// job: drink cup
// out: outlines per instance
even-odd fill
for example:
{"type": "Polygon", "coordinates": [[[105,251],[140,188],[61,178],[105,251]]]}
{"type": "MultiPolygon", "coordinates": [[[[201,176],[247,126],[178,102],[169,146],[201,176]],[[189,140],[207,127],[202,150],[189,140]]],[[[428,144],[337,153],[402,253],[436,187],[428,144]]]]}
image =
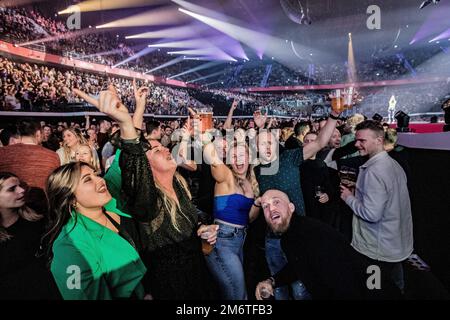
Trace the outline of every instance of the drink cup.
{"type": "Polygon", "coordinates": [[[203,134],[204,133],[208,130],[213,128],[213,113],[211,112],[199,112],[198,114],[199,116],[200,126],[200,130],[203,134]]]}
{"type": "Polygon", "coordinates": [[[322,187],[320,186],[316,186],[315,189],[315,197],[318,201],[319,200],[321,196],[322,196],[324,192],[322,187]]]}
{"type": "Polygon", "coordinates": [[[210,237],[211,233],[212,232],[206,231],[202,233],[201,232],[202,247],[202,251],[204,255],[209,255],[212,251],[214,248],[214,246],[210,244],[207,240],[210,237]]]}
{"type": "Polygon", "coordinates": [[[342,94],[340,89],[336,89],[338,90],[335,90],[331,97],[331,108],[336,112],[341,113],[344,109],[344,103],[345,105],[344,97],[342,94]]]}
{"type": "Polygon", "coordinates": [[[259,292],[262,299],[265,300],[269,300],[271,298],[271,294],[270,294],[269,290],[268,290],[264,287],[262,287],[259,292]]]}

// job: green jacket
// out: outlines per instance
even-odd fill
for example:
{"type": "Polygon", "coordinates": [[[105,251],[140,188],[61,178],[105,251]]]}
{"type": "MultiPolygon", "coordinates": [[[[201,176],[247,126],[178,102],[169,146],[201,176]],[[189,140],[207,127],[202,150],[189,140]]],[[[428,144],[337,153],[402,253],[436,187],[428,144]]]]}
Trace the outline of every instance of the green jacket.
{"type": "Polygon", "coordinates": [[[107,186],[108,190],[114,199],[117,199],[120,205],[121,187],[122,181],[121,174],[121,170],[119,164],[119,162],[121,151],[122,150],[118,149],[115,154],[115,157],[110,167],[103,177],[105,179],[107,186]]]}
{"type": "MultiPolygon", "coordinates": [[[[67,300],[101,300],[129,298],[134,294],[134,298],[143,299],[144,291],[141,280],[144,276],[146,269],[137,252],[129,243],[118,234],[83,215],[72,211],[72,217],[63,228],[53,245],[53,251],[54,257],[51,264],[51,271],[63,298],[67,300]]],[[[131,217],[116,208],[116,202],[113,198],[105,207],[107,211],[113,212],[123,217],[131,217]]]]}

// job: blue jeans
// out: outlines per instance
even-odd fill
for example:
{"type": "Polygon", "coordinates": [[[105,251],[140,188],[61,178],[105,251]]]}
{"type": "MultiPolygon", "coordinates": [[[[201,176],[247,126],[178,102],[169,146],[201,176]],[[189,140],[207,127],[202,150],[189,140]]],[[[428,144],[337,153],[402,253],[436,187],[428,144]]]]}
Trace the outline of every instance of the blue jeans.
{"type": "Polygon", "coordinates": [[[216,244],[213,251],[205,258],[209,269],[217,282],[219,287],[222,299],[229,300],[246,300],[247,296],[243,265],[243,246],[246,235],[246,228],[238,228],[218,222],[215,223],[219,225],[216,244]]]}
{"type": "MultiPolygon", "coordinates": [[[[281,239],[277,238],[273,238],[267,235],[266,234],[265,246],[266,258],[271,274],[273,275],[280,271],[287,263],[286,257],[282,250],[280,241],[281,239]]],[[[311,299],[311,296],[301,281],[296,281],[290,284],[294,300],[307,300],[311,299]]],[[[275,300],[289,300],[289,290],[288,286],[283,286],[281,287],[275,288],[274,292],[275,300]]]]}

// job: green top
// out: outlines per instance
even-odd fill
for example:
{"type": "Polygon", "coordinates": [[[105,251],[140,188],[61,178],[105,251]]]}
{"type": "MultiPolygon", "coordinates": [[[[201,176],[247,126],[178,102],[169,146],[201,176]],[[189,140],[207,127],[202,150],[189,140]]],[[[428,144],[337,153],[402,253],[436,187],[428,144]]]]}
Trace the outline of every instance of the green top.
{"type": "MultiPolygon", "coordinates": [[[[136,298],[143,299],[144,291],[141,280],[144,276],[146,269],[137,252],[127,241],[118,234],[102,225],[79,213],[72,211],[72,216],[59,235],[53,245],[54,258],[51,264],[51,271],[63,298],[67,300],[105,300],[131,297],[134,291],[136,298]]],[[[105,207],[107,211],[113,212],[124,217],[130,217],[126,214],[116,208],[116,202],[113,198],[105,207]]]]}
{"type": "Polygon", "coordinates": [[[114,159],[111,165],[108,170],[105,174],[103,178],[105,179],[107,186],[108,190],[112,196],[114,198],[119,200],[121,195],[122,180],[121,173],[121,169],[119,165],[119,160],[121,152],[121,150],[117,149],[114,159]]]}

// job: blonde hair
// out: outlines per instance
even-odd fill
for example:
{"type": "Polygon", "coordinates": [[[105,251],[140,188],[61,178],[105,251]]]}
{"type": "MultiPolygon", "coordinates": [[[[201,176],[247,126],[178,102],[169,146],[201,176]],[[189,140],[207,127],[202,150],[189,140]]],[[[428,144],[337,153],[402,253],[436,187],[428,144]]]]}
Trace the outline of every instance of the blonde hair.
{"type": "MultiPolygon", "coordinates": [[[[80,130],[75,128],[67,128],[62,131],[62,136],[64,139],[64,134],[66,131],[70,131],[77,139],[79,144],[81,145],[88,144],[86,139],[82,134],[80,130]]],[[[63,146],[64,156],[63,163],[65,164],[70,162],[74,160],[71,156],[71,150],[63,141],[62,148],[63,146]]]]}
{"type": "Polygon", "coordinates": [[[81,168],[85,166],[95,170],[91,165],[83,162],[70,162],[70,163],[60,166],[52,172],[47,181],[46,191],[48,202],[48,224],[47,233],[44,235],[43,240],[47,246],[47,254],[51,261],[52,255],[52,246],[62,229],[67,223],[71,217],[71,213],[75,200],[76,202],[75,192],[81,176],[81,168]]]}
{"type": "MultiPolygon", "coordinates": [[[[254,165],[250,164],[249,165],[246,175],[246,179],[251,183],[253,193],[255,198],[259,196],[260,191],[259,189],[259,185],[257,181],[256,176],[254,172],[254,165]]],[[[241,186],[243,181],[242,182],[242,178],[238,177],[234,170],[233,170],[231,165],[228,165],[228,166],[232,173],[236,183],[241,186]]],[[[235,142],[233,146],[233,148],[235,148],[239,146],[244,146],[248,154],[250,160],[250,150],[247,144],[245,143],[239,143],[235,142]]]]}
{"type": "MultiPolygon", "coordinates": [[[[38,214],[33,210],[25,205],[17,209],[17,214],[22,218],[25,220],[32,222],[37,221],[43,218],[43,216],[38,214]]],[[[7,229],[1,226],[0,227],[0,243],[4,242],[8,240],[12,239],[12,235],[8,234],[7,229]]],[[[18,178],[17,176],[11,173],[0,173],[0,192],[1,190],[4,182],[10,178],[18,178]]],[[[1,221],[1,214],[0,216],[0,223],[1,221]]]]}
{"type": "Polygon", "coordinates": [[[93,167],[95,171],[99,172],[101,170],[99,161],[98,157],[95,157],[94,154],[94,149],[88,144],[80,144],[78,150],[82,147],[87,147],[90,151],[91,156],[91,160],[89,164],[93,167]]]}
{"type": "Polygon", "coordinates": [[[384,138],[384,145],[395,145],[397,144],[398,138],[396,129],[392,128],[388,128],[385,133],[384,138]]]}
{"type": "Polygon", "coordinates": [[[349,127],[354,134],[356,126],[360,123],[361,123],[365,120],[363,115],[356,113],[358,114],[355,114],[348,119],[347,119],[346,123],[349,127]]]}
{"type": "MultiPolygon", "coordinates": [[[[178,209],[183,217],[190,221],[188,217],[184,214],[182,209],[177,201],[170,195],[155,178],[155,187],[159,190],[161,197],[162,205],[166,210],[169,215],[172,224],[176,230],[180,232],[179,223],[179,218],[177,214],[178,209]]],[[[176,182],[186,194],[190,201],[192,197],[187,184],[186,180],[177,172],[175,172],[174,177],[176,182]]]]}

